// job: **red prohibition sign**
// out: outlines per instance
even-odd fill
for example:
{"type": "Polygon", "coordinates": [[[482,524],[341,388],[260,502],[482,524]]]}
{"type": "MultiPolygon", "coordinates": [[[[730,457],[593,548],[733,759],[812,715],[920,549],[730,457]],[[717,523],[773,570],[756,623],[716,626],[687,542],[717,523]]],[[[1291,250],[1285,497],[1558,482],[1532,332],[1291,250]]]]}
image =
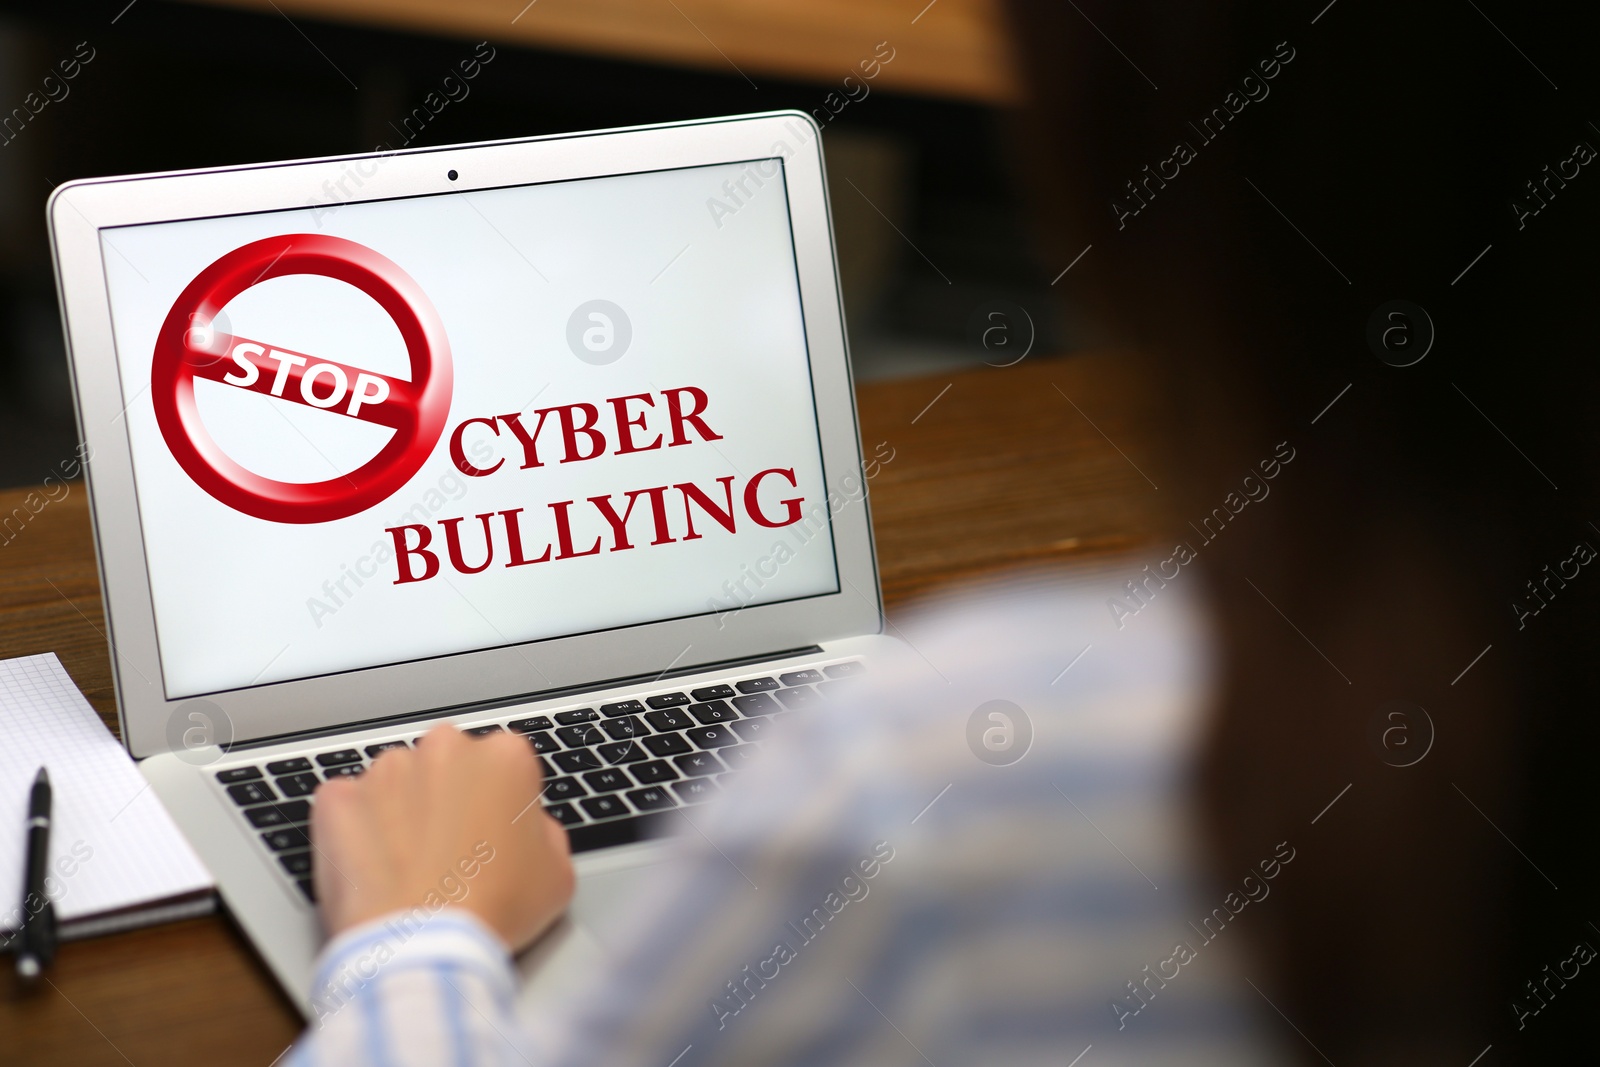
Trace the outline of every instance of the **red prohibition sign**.
{"type": "Polygon", "coordinates": [[[442,320],[416,282],[390,259],[359,243],[326,235],[293,234],[258,240],[227,253],[200,272],[180,294],[158,333],[152,369],[152,397],[159,429],[176,460],[197,485],[223,504],[254,517],[282,523],[320,523],[353,515],[386,499],[414,475],[438,442],[447,418],[452,391],[452,364],[442,320]],[[351,284],[378,303],[399,328],[411,362],[411,380],[395,378],[215,331],[211,325],[224,306],[241,292],[271,278],[304,274],[323,276],[351,284]],[[388,427],[395,433],[371,460],[348,474],[313,483],[278,482],[249,471],[224,453],[205,428],[195,403],[194,380],[211,380],[388,427]]]}

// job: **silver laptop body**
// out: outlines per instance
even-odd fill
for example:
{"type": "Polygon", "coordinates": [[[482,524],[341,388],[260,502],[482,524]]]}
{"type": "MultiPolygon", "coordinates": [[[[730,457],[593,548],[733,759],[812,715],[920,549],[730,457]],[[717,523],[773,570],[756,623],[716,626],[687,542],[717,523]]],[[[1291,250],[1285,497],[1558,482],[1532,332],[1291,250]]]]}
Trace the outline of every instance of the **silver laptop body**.
{"type": "Polygon", "coordinates": [[[829,697],[884,646],[882,612],[846,347],[818,128],[798,111],[413,151],[71,182],[53,193],[48,212],[88,482],[123,741],[217,880],[222,898],[302,1012],[321,936],[306,874],[314,856],[300,824],[316,782],[363,768],[385,744],[410,743],[436,721],[524,733],[563,786],[545,804],[570,827],[581,882],[570,920],[523,960],[533,994],[593,961],[646,868],[672,859],[661,834],[734,781],[771,724],[829,697]]]}

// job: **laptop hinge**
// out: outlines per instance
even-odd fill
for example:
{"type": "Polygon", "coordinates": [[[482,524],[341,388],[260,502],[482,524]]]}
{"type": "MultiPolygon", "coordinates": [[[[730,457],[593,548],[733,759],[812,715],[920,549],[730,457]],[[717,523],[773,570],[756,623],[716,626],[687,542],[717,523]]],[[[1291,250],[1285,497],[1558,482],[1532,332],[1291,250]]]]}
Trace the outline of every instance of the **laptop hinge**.
{"type": "Polygon", "coordinates": [[[230,753],[291,742],[338,735],[385,726],[428,720],[468,713],[487,711],[502,707],[574,696],[606,689],[632,685],[652,685],[669,679],[718,670],[727,670],[799,656],[820,654],[824,651],[818,644],[724,660],[688,665],[663,672],[624,676],[570,686],[535,691],[486,701],[465,703],[295,732],[235,742],[224,749],[230,753]]]}

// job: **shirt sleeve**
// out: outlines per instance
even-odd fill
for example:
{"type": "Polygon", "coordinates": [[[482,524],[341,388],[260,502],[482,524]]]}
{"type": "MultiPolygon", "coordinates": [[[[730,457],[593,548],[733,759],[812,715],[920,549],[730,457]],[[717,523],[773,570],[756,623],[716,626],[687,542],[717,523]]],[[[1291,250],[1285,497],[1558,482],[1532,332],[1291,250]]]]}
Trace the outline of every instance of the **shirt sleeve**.
{"type": "Polygon", "coordinates": [[[464,1067],[528,1063],[524,1041],[511,1009],[516,980],[506,948],[478,918],[466,910],[447,907],[436,912],[420,907],[375,918],[332,939],[320,954],[311,991],[313,1018],[285,1063],[292,1065],[338,1064],[342,1067],[378,1067],[449,1064],[464,1067]]]}
{"type": "Polygon", "coordinates": [[[1260,995],[1245,982],[1233,938],[1213,945],[1193,922],[1224,897],[1200,881],[1186,799],[1187,766],[1206,700],[1201,643],[1181,589],[1163,593],[1162,606],[1123,631],[1104,605],[1115,584],[1003,595],[990,606],[969,597],[905,627],[905,646],[883,651],[856,688],[777,721],[756,763],[717,781],[717,802],[677,810],[679,859],[652,873],[649,893],[608,917],[614,955],[590,984],[574,984],[521,1015],[539,1052],[529,1062],[567,1067],[922,1067],[941,1065],[1125,1064],[1222,1067],[1292,1062],[1259,1038],[1260,995]]]}

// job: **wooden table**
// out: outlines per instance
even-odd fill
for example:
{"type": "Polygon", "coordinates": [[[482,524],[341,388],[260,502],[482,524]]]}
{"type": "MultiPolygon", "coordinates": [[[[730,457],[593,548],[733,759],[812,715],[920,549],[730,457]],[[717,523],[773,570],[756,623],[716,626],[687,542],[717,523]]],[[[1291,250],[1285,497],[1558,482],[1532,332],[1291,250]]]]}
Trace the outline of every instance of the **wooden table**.
{"type": "MultiPolygon", "coordinates": [[[[1155,472],[1151,447],[1159,414],[1149,407],[1125,358],[1099,354],[866,385],[858,393],[865,454],[882,457],[870,489],[883,584],[891,612],[931,589],[1002,567],[1104,562],[1153,538],[1158,526],[1156,491],[1132,465],[1155,472]]],[[[238,931],[223,915],[64,945],[48,985],[29,993],[16,986],[8,958],[0,969],[0,1056],[9,1064],[242,1064],[268,1067],[299,1033],[300,1019],[238,931]]],[[[84,490],[75,482],[67,496],[42,508],[0,551],[0,657],[54,651],[112,729],[116,728],[109,660],[84,490]]],[[[25,505],[26,489],[0,493],[0,518],[25,505]]]]}

